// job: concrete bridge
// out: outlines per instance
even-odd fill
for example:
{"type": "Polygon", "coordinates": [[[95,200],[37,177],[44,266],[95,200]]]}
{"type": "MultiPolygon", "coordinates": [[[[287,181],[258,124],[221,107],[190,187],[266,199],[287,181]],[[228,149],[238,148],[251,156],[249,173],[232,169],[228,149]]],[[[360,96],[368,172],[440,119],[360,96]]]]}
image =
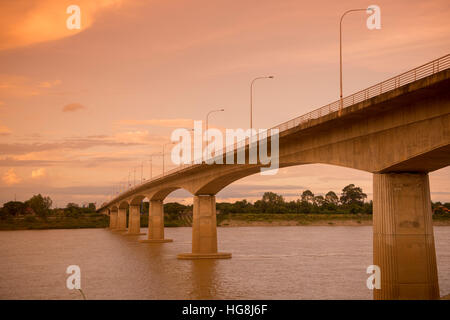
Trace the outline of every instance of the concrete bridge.
{"type": "MultiPolygon", "coordinates": [[[[335,165],[367,171],[373,173],[373,263],[381,268],[381,289],[374,290],[374,299],[439,299],[439,291],[433,230],[429,180],[428,173],[450,165],[450,54],[433,61],[278,126],[279,133],[279,159],[280,167],[317,163],[335,165]]],[[[140,204],[145,197],[150,203],[148,239],[140,241],[154,243],[173,241],[164,237],[164,222],[163,201],[172,191],[182,188],[193,194],[192,252],[178,254],[179,259],[220,258],[230,258],[232,254],[219,252],[217,239],[215,194],[238,179],[257,173],[262,165],[258,164],[195,164],[181,167],[120,193],[101,207],[99,211],[110,215],[110,229],[128,234],[140,234],[140,204]],[[128,231],[127,227],[127,210],[129,210],[128,231]]],[[[248,160],[248,140],[245,146],[248,160]]]]}

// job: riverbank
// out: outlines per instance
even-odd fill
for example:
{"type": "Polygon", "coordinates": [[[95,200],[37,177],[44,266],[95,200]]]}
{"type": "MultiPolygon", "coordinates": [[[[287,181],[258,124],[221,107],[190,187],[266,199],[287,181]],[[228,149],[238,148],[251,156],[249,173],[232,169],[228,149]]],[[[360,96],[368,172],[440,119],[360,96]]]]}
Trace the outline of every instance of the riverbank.
{"type": "Polygon", "coordinates": [[[94,214],[85,214],[74,217],[64,216],[51,216],[44,219],[36,216],[14,217],[10,217],[0,221],[0,230],[31,230],[54,229],[69,229],[92,228],[105,228],[109,226],[109,217],[105,216],[105,215],[93,213],[94,214]]]}
{"type": "Polygon", "coordinates": [[[367,214],[231,214],[226,217],[220,217],[218,225],[222,227],[258,226],[328,226],[366,226],[372,224],[372,216],[367,214]]]}
{"type": "MultiPolygon", "coordinates": [[[[372,226],[372,214],[229,214],[222,216],[218,216],[218,225],[222,227],[261,226],[344,226],[372,226]]],[[[440,226],[450,226],[450,217],[444,216],[433,216],[433,225],[440,226]]]]}
{"type": "MultiPolygon", "coordinates": [[[[222,227],[276,226],[372,226],[372,215],[368,214],[272,214],[260,213],[258,214],[221,214],[217,215],[217,226],[222,227]]],[[[9,217],[8,219],[0,220],[0,230],[29,230],[52,229],[69,229],[92,228],[105,228],[109,226],[109,217],[104,215],[94,213],[92,214],[86,214],[75,217],[63,216],[51,216],[44,219],[36,216],[16,217],[9,217]]],[[[187,227],[191,226],[192,220],[192,216],[188,217],[184,216],[178,219],[170,218],[165,218],[165,227],[187,227]]],[[[450,217],[434,215],[433,220],[433,225],[438,226],[450,226],[450,217]]],[[[144,228],[148,226],[148,217],[143,215],[141,218],[141,227],[144,228]]]]}

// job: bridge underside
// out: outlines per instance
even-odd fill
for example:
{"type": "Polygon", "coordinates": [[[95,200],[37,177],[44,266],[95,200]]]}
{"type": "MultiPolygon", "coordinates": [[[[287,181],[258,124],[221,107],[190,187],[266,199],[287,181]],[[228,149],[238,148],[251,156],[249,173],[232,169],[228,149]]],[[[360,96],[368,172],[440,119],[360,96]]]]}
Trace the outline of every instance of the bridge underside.
{"type": "Polygon", "coordinates": [[[380,171],[380,173],[397,172],[430,172],[446,167],[450,165],[450,145],[447,145],[416,156],[402,162],[398,164],[393,165],[380,171]]]}

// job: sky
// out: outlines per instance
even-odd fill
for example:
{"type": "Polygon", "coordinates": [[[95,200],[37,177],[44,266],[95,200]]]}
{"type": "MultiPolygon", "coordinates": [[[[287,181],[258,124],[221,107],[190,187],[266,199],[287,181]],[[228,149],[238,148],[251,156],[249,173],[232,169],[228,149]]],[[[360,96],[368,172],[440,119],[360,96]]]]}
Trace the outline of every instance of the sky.
{"type": "MultiPolygon", "coordinates": [[[[230,0],[69,0],[0,0],[0,204],[15,199],[23,201],[38,193],[50,196],[56,206],[61,207],[70,202],[85,204],[89,202],[103,203],[117,187],[135,179],[146,178],[150,176],[150,155],[160,153],[174,128],[191,127],[194,120],[204,120],[208,111],[222,108],[226,111],[210,115],[210,126],[220,128],[247,128],[249,121],[249,83],[256,76],[274,75],[274,79],[265,79],[255,83],[253,127],[269,128],[334,101],[339,98],[339,18],[345,10],[378,5],[381,10],[381,30],[369,30],[366,26],[367,13],[357,12],[345,16],[343,27],[343,53],[344,95],[348,95],[444,55],[450,51],[450,2],[446,0],[427,1],[409,0],[367,2],[368,1],[230,0]],[[81,29],[67,29],[66,22],[70,15],[65,10],[74,3],[81,9],[81,29]]],[[[266,190],[283,194],[287,200],[296,199],[303,190],[310,189],[316,194],[324,194],[330,190],[339,193],[349,182],[361,187],[372,198],[372,174],[347,168],[315,164],[281,169],[277,175],[268,177],[257,174],[235,182],[217,194],[217,201],[258,200],[266,190]]],[[[430,174],[432,201],[450,201],[450,170],[448,166],[430,174]]],[[[192,195],[179,189],[168,196],[167,201],[192,202],[192,195]]],[[[162,157],[153,157],[152,175],[162,172],[162,157]]],[[[176,166],[166,161],[168,169],[176,166]]]]}

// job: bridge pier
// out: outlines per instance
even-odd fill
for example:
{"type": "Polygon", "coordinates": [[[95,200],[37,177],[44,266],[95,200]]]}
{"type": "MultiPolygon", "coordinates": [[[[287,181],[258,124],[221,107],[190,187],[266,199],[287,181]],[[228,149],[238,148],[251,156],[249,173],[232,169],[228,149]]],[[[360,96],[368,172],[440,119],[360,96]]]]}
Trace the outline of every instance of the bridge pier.
{"type": "Polygon", "coordinates": [[[178,259],[220,259],[231,258],[231,253],[219,253],[217,247],[217,235],[216,212],[216,205],[215,196],[211,195],[200,195],[194,196],[193,211],[192,242],[192,253],[182,253],[177,256],[178,259]]]}
{"type": "Polygon", "coordinates": [[[128,228],[128,232],[124,235],[143,235],[146,233],[141,233],[140,230],[140,205],[130,205],[129,208],[128,228]]]}
{"type": "Polygon", "coordinates": [[[173,240],[164,238],[164,208],[162,200],[150,200],[149,205],[148,233],[148,239],[140,240],[140,242],[145,243],[155,243],[172,242],[173,240]]]}
{"type": "Polygon", "coordinates": [[[109,229],[114,230],[117,226],[117,217],[118,213],[116,209],[116,211],[110,210],[110,220],[109,229]]]}
{"type": "Polygon", "coordinates": [[[124,231],[128,230],[126,228],[127,219],[126,214],[126,208],[119,208],[118,210],[118,214],[117,218],[116,229],[113,231],[124,231]]]}
{"type": "Polygon", "coordinates": [[[386,174],[374,174],[373,189],[374,194],[373,205],[373,257],[374,265],[379,265],[381,272],[381,289],[374,289],[374,299],[440,299],[439,290],[433,229],[429,182],[428,173],[388,173],[386,174]]]}

